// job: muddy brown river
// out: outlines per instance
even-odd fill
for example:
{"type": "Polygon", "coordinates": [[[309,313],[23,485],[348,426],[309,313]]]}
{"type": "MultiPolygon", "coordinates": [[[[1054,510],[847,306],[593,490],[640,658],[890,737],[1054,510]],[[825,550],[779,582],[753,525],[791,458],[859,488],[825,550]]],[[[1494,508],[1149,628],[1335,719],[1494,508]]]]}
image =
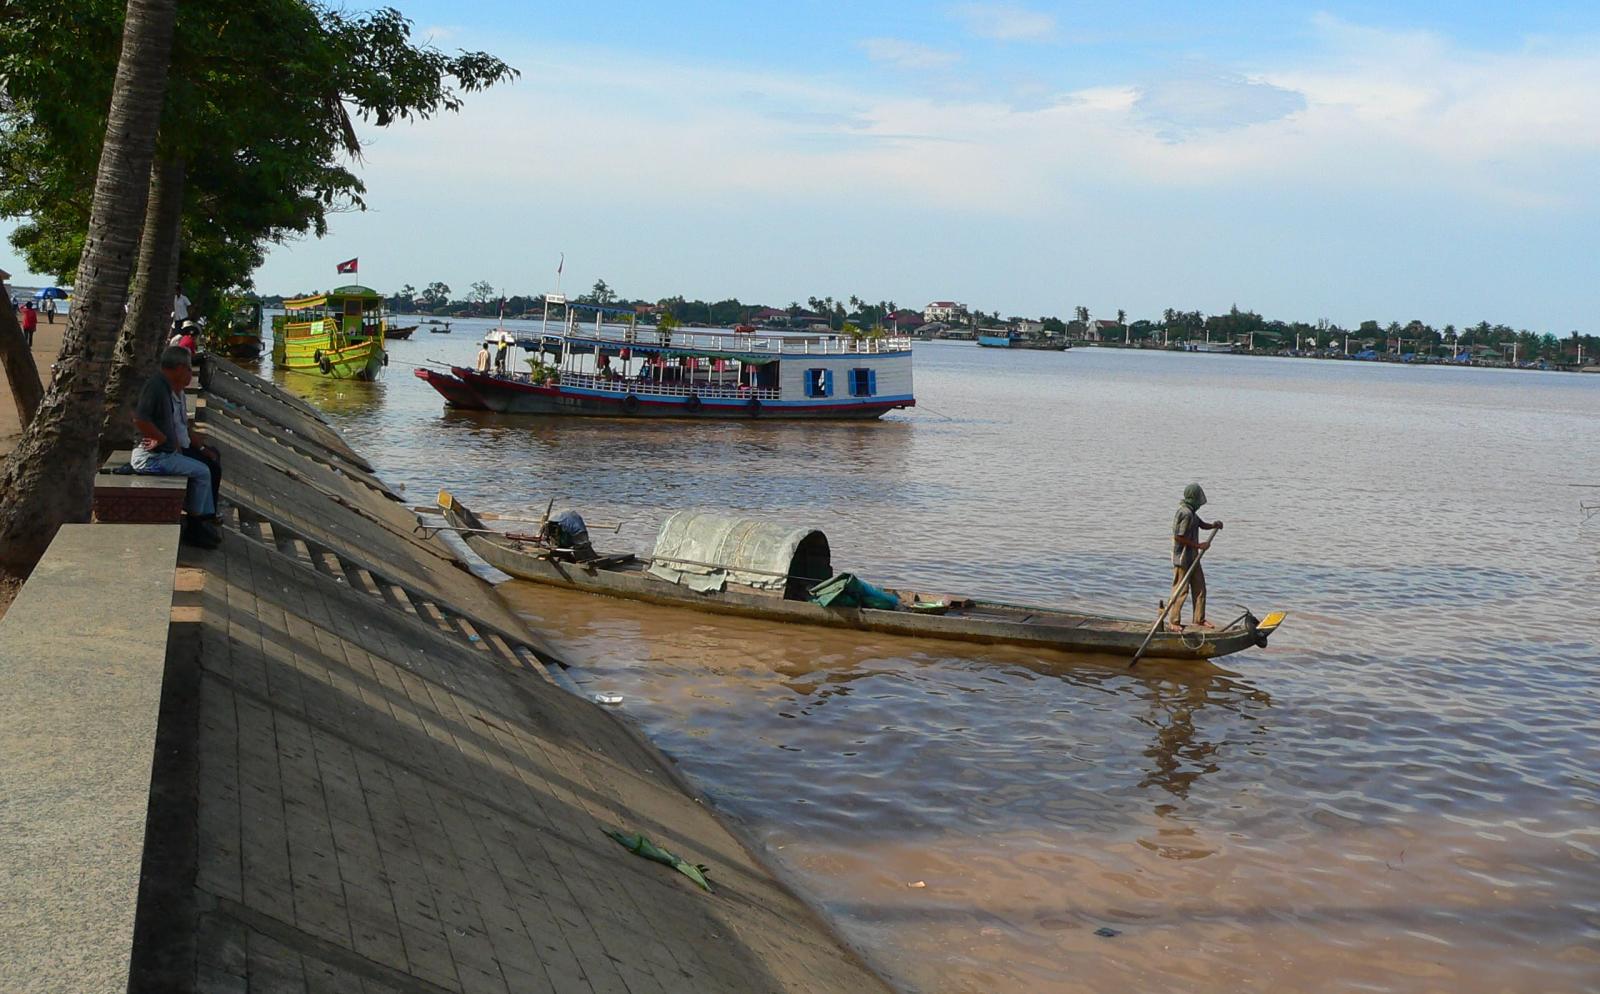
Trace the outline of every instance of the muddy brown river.
{"type": "Polygon", "coordinates": [[[1151,617],[1169,579],[1165,533],[1183,484],[1201,480],[1226,527],[1206,561],[1214,620],[1284,608],[1290,617],[1269,646],[1204,666],[1123,661],[766,624],[510,584],[501,589],[570,662],[585,692],[608,691],[723,811],[747,825],[776,867],[901,989],[926,992],[1229,991],[1561,992],[1600,990],[1600,516],[1586,524],[1580,502],[1600,500],[1600,475],[1600,376],[1092,350],[1016,354],[951,343],[917,347],[917,409],[873,424],[671,423],[521,419],[451,412],[404,364],[471,357],[476,324],[457,321],[453,333],[392,344],[388,379],[372,386],[278,377],[322,405],[385,477],[425,503],[444,485],[478,509],[538,515],[549,496],[619,530],[593,534],[601,549],[646,550],[667,512],[697,505],[818,525],[830,535],[836,564],[874,581],[1151,617]]]}

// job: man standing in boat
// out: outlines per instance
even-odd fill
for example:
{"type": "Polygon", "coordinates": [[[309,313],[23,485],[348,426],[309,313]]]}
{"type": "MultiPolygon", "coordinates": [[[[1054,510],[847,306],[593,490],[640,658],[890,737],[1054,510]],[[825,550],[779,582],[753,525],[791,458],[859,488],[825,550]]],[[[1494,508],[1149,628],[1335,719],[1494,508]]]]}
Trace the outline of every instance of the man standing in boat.
{"type": "Polygon", "coordinates": [[[1174,570],[1173,587],[1169,600],[1168,631],[1180,633],[1184,630],[1180,620],[1186,592],[1193,600],[1192,624],[1198,628],[1210,631],[1216,627],[1206,620],[1206,584],[1199,554],[1210,547],[1210,541],[1201,542],[1198,538],[1199,530],[1216,531],[1223,527],[1222,521],[1208,523],[1199,517],[1198,510],[1208,501],[1199,483],[1191,483],[1185,487],[1181,501],[1174,518],[1172,562],[1174,570]],[[1182,587],[1185,574],[1190,574],[1187,590],[1182,587]]]}

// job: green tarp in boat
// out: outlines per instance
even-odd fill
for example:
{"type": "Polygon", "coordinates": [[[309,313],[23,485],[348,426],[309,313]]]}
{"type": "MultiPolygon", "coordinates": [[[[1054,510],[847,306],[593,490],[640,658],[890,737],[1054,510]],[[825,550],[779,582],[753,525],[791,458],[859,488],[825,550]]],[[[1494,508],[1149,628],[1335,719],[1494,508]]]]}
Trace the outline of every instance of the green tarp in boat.
{"type": "Polygon", "coordinates": [[[850,573],[841,573],[813,588],[810,594],[811,600],[825,607],[841,607],[872,608],[882,610],[896,610],[900,605],[896,597],[850,573]]]}

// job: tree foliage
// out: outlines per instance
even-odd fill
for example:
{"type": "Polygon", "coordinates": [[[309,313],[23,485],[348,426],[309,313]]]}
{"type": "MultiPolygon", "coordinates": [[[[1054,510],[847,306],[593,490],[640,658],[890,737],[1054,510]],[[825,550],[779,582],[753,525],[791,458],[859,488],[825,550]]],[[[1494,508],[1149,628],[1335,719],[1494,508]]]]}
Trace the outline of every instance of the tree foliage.
{"type": "MultiPolygon", "coordinates": [[[[361,151],[353,118],[380,126],[460,109],[463,95],[515,77],[517,71],[484,52],[445,53],[410,41],[410,24],[396,9],[350,12],[312,0],[211,0],[181,4],[158,154],[187,160],[183,271],[198,305],[231,287],[247,286],[268,245],[300,235],[325,235],[330,213],[363,208],[365,189],[353,170],[361,151]]],[[[10,5],[0,24],[0,75],[6,98],[0,110],[0,216],[24,218],[12,239],[32,268],[71,281],[81,245],[121,29],[122,3],[117,0],[53,0],[41,4],[10,5]]]]}

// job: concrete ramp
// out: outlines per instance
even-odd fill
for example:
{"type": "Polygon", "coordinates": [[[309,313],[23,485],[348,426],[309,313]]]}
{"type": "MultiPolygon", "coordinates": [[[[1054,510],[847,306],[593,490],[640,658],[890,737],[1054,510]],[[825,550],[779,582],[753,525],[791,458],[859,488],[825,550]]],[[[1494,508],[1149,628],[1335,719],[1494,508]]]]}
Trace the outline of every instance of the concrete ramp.
{"type": "Polygon", "coordinates": [[[220,550],[183,554],[205,577],[192,603],[194,665],[189,689],[192,748],[157,767],[157,790],[172,837],[155,849],[138,988],[206,991],[555,992],[879,991],[883,984],[706,809],[683,791],[659,755],[618,720],[552,683],[547,652],[486,585],[455,565],[441,544],[411,534],[412,517],[331,429],[268,383],[221,362],[211,375],[227,385],[225,403],[208,399],[205,428],[224,453],[225,540],[220,550]],[[635,857],[600,833],[605,827],[644,832],[658,844],[709,868],[714,895],[666,867],[635,857]]]}

